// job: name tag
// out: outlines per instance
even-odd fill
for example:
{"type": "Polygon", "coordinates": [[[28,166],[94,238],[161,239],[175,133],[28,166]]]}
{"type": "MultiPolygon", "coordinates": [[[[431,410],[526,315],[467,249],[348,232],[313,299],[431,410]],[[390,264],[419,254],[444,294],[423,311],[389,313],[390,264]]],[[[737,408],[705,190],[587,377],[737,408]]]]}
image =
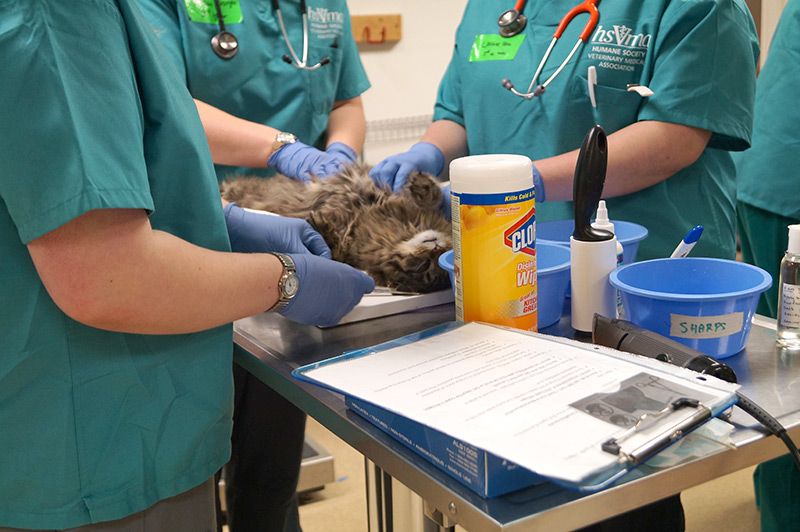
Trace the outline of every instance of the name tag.
{"type": "Polygon", "coordinates": [[[469,62],[497,61],[502,60],[513,60],[526,36],[522,34],[507,38],[503,37],[498,34],[481,34],[476,37],[470,50],[469,62]]]}
{"type": "MultiPolygon", "coordinates": [[[[184,0],[189,18],[192,22],[214,24],[218,24],[218,20],[216,8],[213,0],[184,0]]],[[[225,24],[235,24],[242,23],[243,17],[239,0],[219,0],[222,16],[225,24]]]]}
{"type": "Polygon", "coordinates": [[[673,314],[670,315],[671,321],[670,336],[689,339],[707,339],[720,338],[737,333],[742,330],[744,322],[744,315],[741,311],[729,314],[717,316],[706,316],[702,317],[673,314]]]}

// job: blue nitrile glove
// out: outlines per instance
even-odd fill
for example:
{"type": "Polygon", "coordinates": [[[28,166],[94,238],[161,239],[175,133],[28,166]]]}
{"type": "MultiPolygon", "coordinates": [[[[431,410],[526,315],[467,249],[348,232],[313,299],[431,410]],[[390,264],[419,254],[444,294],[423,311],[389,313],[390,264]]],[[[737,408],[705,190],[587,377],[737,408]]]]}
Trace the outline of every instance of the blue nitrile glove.
{"type": "Polygon", "coordinates": [[[539,171],[534,164],[532,164],[532,169],[535,193],[535,199],[537,203],[545,202],[545,189],[541,173],[539,171]]]}
{"type": "Polygon", "coordinates": [[[270,214],[260,211],[250,210],[241,208],[234,203],[229,203],[224,209],[224,214],[232,249],[236,252],[258,252],[309,253],[327,258],[331,258],[331,251],[321,235],[311,227],[309,223],[301,219],[284,217],[270,214]]]}
{"type": "Polygon", "coordinates": [[[372,291],[375,287],[374,280],[363,272],[343,263],[306,254],[297,255],[290,254],[296,265],[296,272],[299,279],[299,290],[284,309],[280,310],[280,314],[293,321],[309,325],[329,326],[337,324],[361,299],[363,295],[372,291]]]}
{"type": "Polygon", "coordinates": [[[303,182],[308,182],[312,176],[326,177],[341,171],[342,163],[334,156],[311,146],[302,143],[298,141],[291,144],[286,144],[271,155],[267,165],[275,167],[277,171],[286,176],[303,182]]]}
{"type": "Polygon", "coordinates": [[[354,149],[344,143],[338,142],[334,142],[326,147],[326,153],[332,156],[340,162],[343,166],[347,166],[356,163],[358,158],[358,155],[354,149]]]}
{"type": "Polygon", "coordinates": [[[370,177],[380,186],[388,187],[395,192],[400,191],[409,175],[414,171],[424,172],[435,176],[439,175],[443,169],[445,160],[444,155],[438,147],[428,142],[419,142],[411,147],[408,151],[387,157],[375,166],[370,172],[370,177]]]}
{"type": "Polygon", "coordinates": [[[452,218],[451,203],[451,186],[449,183],[441,189],[442,195],[441,210],[444,215],[449,222],[452,218]]]}

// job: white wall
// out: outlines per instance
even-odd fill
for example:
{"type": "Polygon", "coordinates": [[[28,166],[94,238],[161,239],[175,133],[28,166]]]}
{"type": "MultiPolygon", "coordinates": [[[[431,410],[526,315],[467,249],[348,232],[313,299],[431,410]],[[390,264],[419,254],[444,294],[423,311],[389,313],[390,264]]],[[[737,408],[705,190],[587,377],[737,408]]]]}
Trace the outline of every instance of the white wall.
{"type": "Polygon", "coordinates": [[[451,57],[456,29],[462,15],[466,0],[348,0],[348,6],[352,15],[385,14],[400,14],[402,18],[402,39],[394,44],[360,46],[361,58],[373,87],[362,96],[369,128],[364,153],[366,163],[375,164],[386,156],[407,149],[423,132],[432,113],[439,82],[451,57]]]}
{"type": "Polygon", "coordinates": [[[766,59],[769,46],[781,13],[787,2],[786,0],[762,0],[762,6],[760,35],[761,41],[761,50],[760,61],[762,65],[766,59]]]}
{"type": "Polygon", "coordinates": [[[452,53],[455,31],[467,0],[349,0],[348,4],[351,14],[358,15],[398,13],[402,15],[402,40],[392,45],[360,45],[361,57],[373,87],[364,95],[367,119],[373,120],[431,114],[438,84],[452,53]]]}

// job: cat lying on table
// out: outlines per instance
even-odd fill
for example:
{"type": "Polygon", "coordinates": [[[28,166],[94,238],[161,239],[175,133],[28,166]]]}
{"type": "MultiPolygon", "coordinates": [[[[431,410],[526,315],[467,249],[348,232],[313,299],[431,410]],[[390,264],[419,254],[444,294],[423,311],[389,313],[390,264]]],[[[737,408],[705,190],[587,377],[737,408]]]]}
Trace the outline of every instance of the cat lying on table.
{"type": "Polygon", "coordinates": [[[385,286],[397,291],[425,293],[447,288],[449,284],[448,274],[438,266],[438,257],[452,246],[451,224],[441,212],[442,192],[433,177],[416,172],[410,176],[401,192],[394,194],[377,186],[368,175],[368,167],[353,165],[331,178],[313,179],[311,183],[305,184],[280,175],[268,179],[241,177],[220,183],[223,198],[242,207],[267,211],[286,216],[306,219],[323,237],[331,249],[333,258],[367,272],[379,286],[385,286]]]}

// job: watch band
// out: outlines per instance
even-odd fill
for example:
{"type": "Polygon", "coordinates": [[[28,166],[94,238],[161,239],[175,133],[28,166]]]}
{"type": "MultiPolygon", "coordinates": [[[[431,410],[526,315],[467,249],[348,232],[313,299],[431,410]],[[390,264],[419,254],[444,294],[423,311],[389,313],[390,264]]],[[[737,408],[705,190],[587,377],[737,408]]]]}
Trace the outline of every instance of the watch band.
{"type": "Polygon", "coordinates": [[[297,284],[299,281],[297,277],[295,264],[292,258],[288,255],[283,253],[271,252],[270,254],[275,256],[282,263],[282,272],[278,282],[278,288],[279,296],[278,301],[266,312],[278,312],[284,309],[294,297],[298,291],[297,284]],[[294,283],[294,290],[290,289],[291,283],[294,283]]]}

